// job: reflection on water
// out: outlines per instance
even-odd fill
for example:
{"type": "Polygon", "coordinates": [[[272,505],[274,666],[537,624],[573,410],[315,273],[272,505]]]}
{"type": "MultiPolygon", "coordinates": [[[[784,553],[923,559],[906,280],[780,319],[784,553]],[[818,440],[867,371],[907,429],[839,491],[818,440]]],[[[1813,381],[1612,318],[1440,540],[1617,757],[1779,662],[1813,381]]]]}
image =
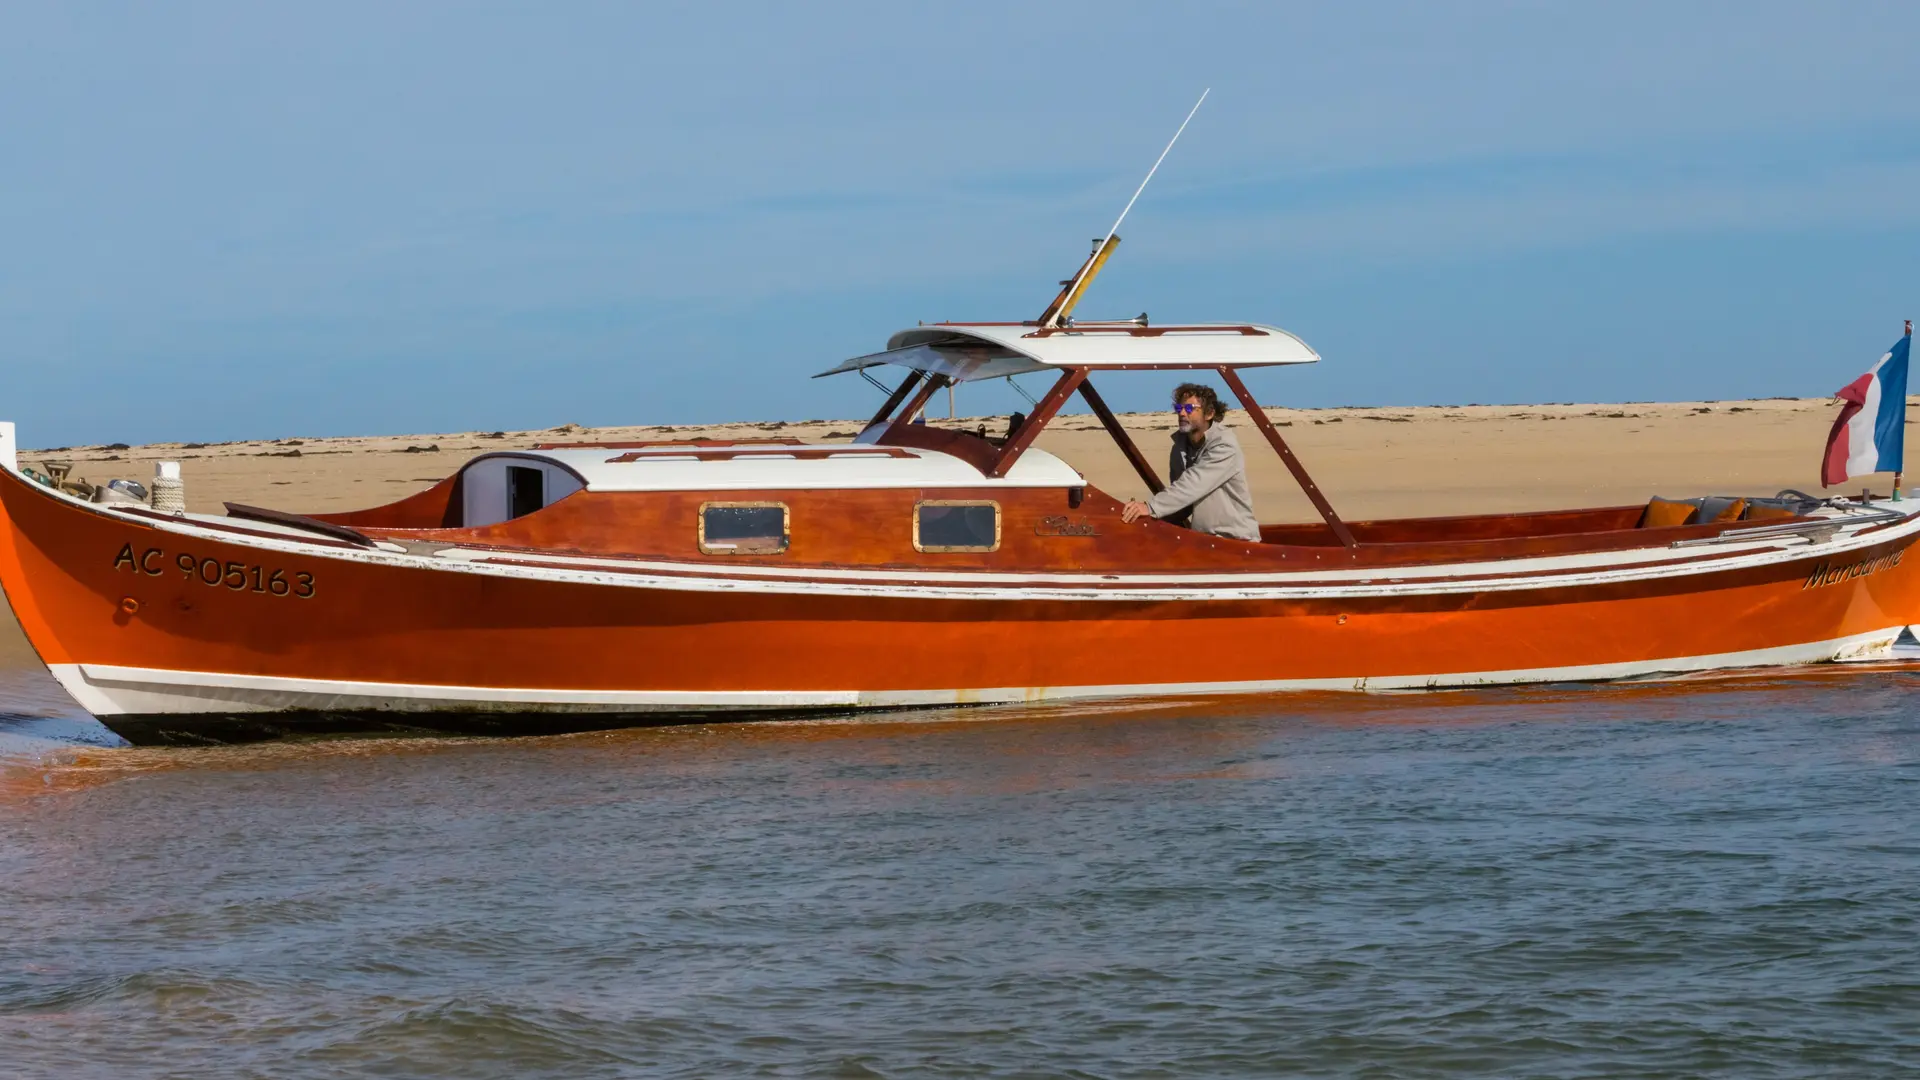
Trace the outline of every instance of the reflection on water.
{"type": "Polygon", "coordinates": [[[524,740],[392,739],[156,750],[123,748],[33,678],[0,685],[0,881],[0,1048],[22,1075],[498,1076],[1393,1075],[1895,1076],[1920,1058],[1920,835],[1913,826],[1920,757],[1913,674],[1865,670],[1642,686],[1355,697],[1346,695],[902,714],[862,719],[650,729],[524,740]]]}

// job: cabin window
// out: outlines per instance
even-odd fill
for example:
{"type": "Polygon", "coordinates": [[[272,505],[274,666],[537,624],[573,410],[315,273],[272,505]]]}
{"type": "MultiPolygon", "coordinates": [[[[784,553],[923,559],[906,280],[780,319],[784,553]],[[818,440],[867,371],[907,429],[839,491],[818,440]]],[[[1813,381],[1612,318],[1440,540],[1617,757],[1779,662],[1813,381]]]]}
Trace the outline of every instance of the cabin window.
{"type": "Polygon", "coordinates": [[[923,552],[996,551],[1000,543],[1000,517],[997,503],[989,501],[926,501],[916,504],[913,533],[914,547],[923,552]]]}
{"type": "Polygon", "coordinates": [[[542,469],[516,466],[510,466],[506,469],[507,483],[508,518],[512,519],[536,512],[545,506],[544,473],[542,469]]]}
{"type": "Polygon", "coordinates": [[[706,554],[771,554],[787,551],[790,539],[788,508],[784,503],[706,503],[701,506],[699,526],[699,548],[706,554]]]}

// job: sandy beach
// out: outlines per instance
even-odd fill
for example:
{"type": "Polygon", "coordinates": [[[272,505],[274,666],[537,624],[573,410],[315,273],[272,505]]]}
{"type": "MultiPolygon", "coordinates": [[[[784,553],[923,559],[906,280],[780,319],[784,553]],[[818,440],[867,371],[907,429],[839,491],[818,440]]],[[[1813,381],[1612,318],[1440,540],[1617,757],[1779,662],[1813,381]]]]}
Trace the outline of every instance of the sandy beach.
{"type": "MultiPolygon", "coordinates": [[[[1837,408],[1830,399],[1769,399],[1744,401],[1393,408],[1271,409],[1270,414],[1340,514],[1350,520],[1629,504],[1657,495],[1768,494],[1789,487],[1817,493],[1819,456],[1837,408]]],[[[299,512],[340,510],[384,504],[431,485],[477,454],[552,441],[775,437],[831,442],[851,440],[861,420],[793,423],[582,428],[361,437],[305,438],[210,444],[102,445],[20,451],[24,466],[69,460],[74,476],[98,483],[116,477],[147,481],[157,460],[180,460],[190,510],[217,513],[226,500],[299,512]]],[[[1091,414],[1058,417],[1037,443],[1082,471],[1092,485],[1121,498],[1144,495],[1144,487],[1091,414]]],[[[1263,521],[1311,520],[1314,511],[1243,413],[1236,409],[1227,416],[1247,452],[1256,505],[1263,521]]],[[[1157,468],[1164,472],[1170,418],[1155,413],[1125,415],[1122,420],[1157,468]]],[[[10,612],[0,612],[0,667],[32,662],[10,612]]],[[[1005,416],[931,420],[932,424],[1004,430],[1005,416]]]]}

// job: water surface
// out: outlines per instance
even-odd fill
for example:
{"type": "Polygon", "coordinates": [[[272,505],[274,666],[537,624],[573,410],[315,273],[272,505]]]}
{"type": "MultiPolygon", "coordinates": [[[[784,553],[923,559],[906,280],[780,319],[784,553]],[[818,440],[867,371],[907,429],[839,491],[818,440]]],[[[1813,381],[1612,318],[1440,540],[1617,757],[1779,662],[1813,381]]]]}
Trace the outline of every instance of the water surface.
{"type": "Polygon", "coordinates": [[[118,748],[39,675],[0,672],[0,1071],[29,1077],[1222,1076],[1898,1076],[1920,1064],[1920,727],[1916,676],[1891,670],[1627,687],[1237,700],[643,730],[527,740],[354,740],[199,750],[118,748]]]}

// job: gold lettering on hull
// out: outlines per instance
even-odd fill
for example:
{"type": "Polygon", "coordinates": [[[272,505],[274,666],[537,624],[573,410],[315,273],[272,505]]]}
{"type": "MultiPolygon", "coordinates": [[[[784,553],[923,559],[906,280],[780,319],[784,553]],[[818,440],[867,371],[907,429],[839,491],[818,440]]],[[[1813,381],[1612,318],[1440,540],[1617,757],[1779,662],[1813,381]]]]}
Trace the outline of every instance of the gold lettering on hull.
{"type": "Polygon", "coordinates": [[[1084,517],[1077,520],[1064,516],[1047,516],[1035,527],[1034,532],[1036,536],[1063,537],[1093,537],[1101,535],[1097,528],[1084,517]]]}
{"type": "MultiPolygon", "coordinates": [[[[311,572],[300,570],[293,571],[290,578],[288,570],[233,561],[222,562],[212,558],[202,558],[186,551],[173,556],[172,563],[186,581],[196,581],[209,587],[224,587],[235,592],[248,591],[274,596],[306,599],[315,596],[315,579],[311,572]]],[[[157,547],[136,551],[131,543],[125,544],[113,560],[113,569],[157,578],[165,573],[166,553],[157,547]]]]}
{"type": "Polygon", "coordinates": [[[1871,558],[1835,566],[1823,561],[1816,565],[1803,584],[1803,590],[1836,584],[1883,571],[1899,565],[1906,549],[1896,551],[1871,558]]]}

